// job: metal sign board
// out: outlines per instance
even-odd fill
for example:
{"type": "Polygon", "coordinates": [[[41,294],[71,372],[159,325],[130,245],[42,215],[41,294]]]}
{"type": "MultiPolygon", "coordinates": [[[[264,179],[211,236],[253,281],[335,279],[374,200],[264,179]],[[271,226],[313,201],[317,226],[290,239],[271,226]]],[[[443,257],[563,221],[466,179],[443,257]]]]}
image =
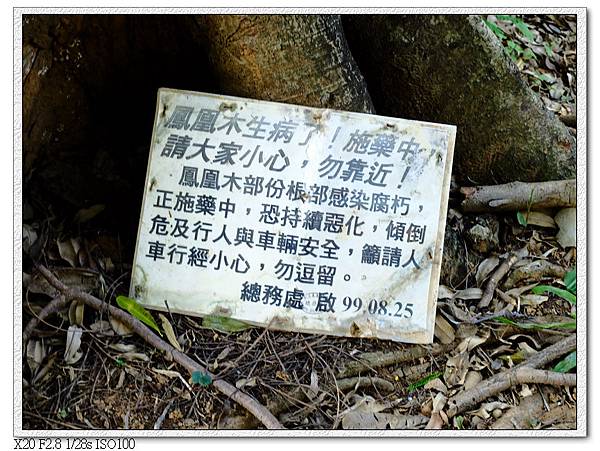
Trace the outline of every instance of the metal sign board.
{"type": "Polygon", "coordinates": [[[454,126],[208,94],[160,88],[159,92],[129,295],[148,308],[170,311],[199,316],[212,315],[225,316],[274,329],[422,343],[432,342],[455,133],[454,126]]]}

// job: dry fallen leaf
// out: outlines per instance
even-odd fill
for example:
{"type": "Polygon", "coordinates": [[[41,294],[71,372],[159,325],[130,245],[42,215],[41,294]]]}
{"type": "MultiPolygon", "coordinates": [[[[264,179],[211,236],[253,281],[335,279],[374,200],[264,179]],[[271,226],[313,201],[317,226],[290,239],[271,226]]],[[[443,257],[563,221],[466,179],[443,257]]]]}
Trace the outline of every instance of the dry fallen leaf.
{"type": "Polygon", "coordinates": [[[447,360],[446,367],[444,374],[444,379],[449,387],[459,385],[463,385],[465,380],[466,375],[469,369],[469,356],[467,352],[463,352],[456,355],[452,356],[447,360]]]}
{"type": "Polygon", "coordinates": [[[452,326],[441,314],[436,315],[435,324],[434,335],[439,339],[441,343],[446,344],[452,343],[455,338],[454,328],[452,326]]]}
{"type": "Polygon", "coordinates": [[[563,248],[576,246],[576,208],[566,208],[559,211],[556,215],[554,219],[559,228],[559,231],[556,237],[558,242],[563,248]]]}
{"type": "Polygon", "coordinates": [[[83,353],[79,350],[81,345],[82,329],[75,325],[73,325],[68,328],[67,333],[66,345],[65,347],[64,358],[66,365],[71,365],[75,363],[82,357],[83,353]]]}
{"type": "Polygon", "coordinates": [[[410,415],[386,413],[380,412],[386,408],[371,397],[367,396],[358,401],[354,406],[346,411],[341,413],[343,429],[422,429],[429,419],[421,415],[410,415]]]}
{"type": "Polygon", "coordinates": [[[161,313],[159,313],[159,317],[161,321],[163,331],[164,331],[170,344],[179,351],[183,353],[183,351],[178,341],[172,326],[168,319],[161,313]]]}
{"type": "Polygon", "coordinates": [[[479,288],[485,280],[498,265],[500,260],[497,256],[492,256],[487,258],[479,264],[475,277],[477,285],[479,288]]]}

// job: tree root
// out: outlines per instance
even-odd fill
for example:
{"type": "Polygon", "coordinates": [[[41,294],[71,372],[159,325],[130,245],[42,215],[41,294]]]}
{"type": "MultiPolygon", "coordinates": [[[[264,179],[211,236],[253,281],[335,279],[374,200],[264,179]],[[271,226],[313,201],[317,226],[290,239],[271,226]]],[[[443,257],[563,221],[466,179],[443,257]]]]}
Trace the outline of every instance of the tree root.
{"type": "Polygon", "coordinates": [[[514,211],[523,210],[538,210],[543,208],[576,207],[576,179],[532,183],[514,182],[508,184],[472,187],[464,187],[459,190],[466,196],[461,205],[464,212],[514,211]]]}
{"type": "Polygon", "coordinates": [[[522,249],[511,253],[501,265],[497,268],[489,279],[481,299],[477,307],[481,309],[488,307],[493,297],[496,288],[501,279],[505,276],[515,263],[525,257],[528,252],[526,247],[522,249]]]}
{"type": "MultiPolygon", "coordinates": [[[[100,311],[107,310],[114,317],[127,325],[137,334],[155,348],[165,352],[168,357],[172,357],[175,361],[187,369],[191,373],[201,371],[214,377],[210,372],[185,354],[177,350],[172,346],[161,339],[140,321],[126,312],[110,305],[89,294],[74,288],[70,288],[57,279],[48,269],[41,265],[36,265],[37,270],[46,278],[51,285],[59,291],[66,300],[76,299],[81,301],[90,307],[100,311]]],[[[215,378],[212,385],[218,390],[248,410],[266,427],[270,429],[283,429],[283,427],[274,415],[252,397],[242,392],[224,380],[215,378]]],[[[41,313],[39,318],[43,319],[41,313]]]]}
{"type": "Polygon", "coordinates": [[[537,260],[523,266],[516,268],[507,278],[504,284],[505,289],[509,289],[519,285],[522,281],[538,281],[545,277],[552,277],[562,279],[565,275],[566,272],[564,268],[558,265],[552,263],[546,260],[537,260]]]}
{"type": "Polygon", "coordinates": [[[576,345],[576,334],[572,334],[564,339],[532,356],[529,360],[501,373],[495,375],[486,380],[469,390],[461,392],[451,398],[448,402],[448,416],[452,417],[475,406],[484,400],[516,384],[525,383],[546,383],[554,385],[576,385],[575,375],[549,372],[545,371],[532,371],[532,369],[538,368],[575,349],[576,345]]]}

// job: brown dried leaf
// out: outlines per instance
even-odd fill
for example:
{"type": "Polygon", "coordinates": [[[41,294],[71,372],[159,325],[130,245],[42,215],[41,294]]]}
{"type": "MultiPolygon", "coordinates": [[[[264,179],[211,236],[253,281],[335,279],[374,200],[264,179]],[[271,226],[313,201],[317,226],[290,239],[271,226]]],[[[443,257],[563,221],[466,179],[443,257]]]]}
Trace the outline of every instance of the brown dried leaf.
{"type": "Polygon", "coordinates": [[[64,358],[66,365],[71,365],[75,363],[82,357],[83,353],[79,350],[81,345],[82,329],[75,325],[73,325],[68,328],[67,333],[66,345],[65,347],[64,358]]]}
{"type": "Polygon", "coordinates": [[[342,420],[341,420],[343,429],[415,429],[420,428],[427,423],[428,418],[421,415],[408,415],[385,413],[380,412],[386,407],[376,402],[373,398],[367,396],[361,399],[350,409],[341,414],[342,420]]]}
{"type": "Polygon", "coordinates": [[[183,353],[183,351],[178,341],[172,326],[168,319],[161,313],[159,313],[159,317],[161,321],[163,331],[164,331],[170,344],[179,351],[183,353]]]}
{"type": "Polygon", "coordinates": [[[472,300],[477,300],[482,298],[483,292],[480,288],[476,288],[472,287],[474,288],[470,288],[464,289],[459,291],[454,294],[453,299],[472,300]]]}
{"type": "Polygon", "coordinates": [[[494,269],[498,266],[500,261],[498,256],[491,256],[482,261],[479,265],[476,274],[476,283],[479,288],[485,280],[494,269]]]}
{"type": "Polygon", "coordinates": [[[526,211],[519,211],[526,219],[528,225],[533,225],[546,228],[556,228],[557,226],[553,218],[547,214],[537,211],[530,211],[529,213],[526,211]]]}
{"type": "Polygon", "coordinates": [[[452,343],[455,338],[454,328],[452,326],[444,317],[439,314],[436,315],[435,324],[434,335],[439,339],[441,343],[446,344],[452,343]]]}
{"type": "Polygon", "coordinates": [[[463,385],[469,368],[469,356],[467,352],[463,352],[449,358],[446,364],[446,368],[444,374],[444,379],[448,387],[459,385],[463,385]]]}

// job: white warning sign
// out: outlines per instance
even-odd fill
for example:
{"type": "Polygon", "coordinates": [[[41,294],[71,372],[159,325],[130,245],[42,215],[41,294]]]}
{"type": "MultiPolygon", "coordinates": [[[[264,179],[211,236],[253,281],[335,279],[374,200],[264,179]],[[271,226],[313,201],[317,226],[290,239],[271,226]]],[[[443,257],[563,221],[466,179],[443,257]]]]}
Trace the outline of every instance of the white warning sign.
{"type": "Polygon", "coordinates": [[[130,295],[147,307],[165,311],[165,300],[171,311],[198,316],[212,315],[225,316],[274,329],[359,337],[372,337],[425,344],[432,341],[452,159],[456,128],[451,126],[200,93],[161,89],[159,93],[138,235],[130,295]]]}

